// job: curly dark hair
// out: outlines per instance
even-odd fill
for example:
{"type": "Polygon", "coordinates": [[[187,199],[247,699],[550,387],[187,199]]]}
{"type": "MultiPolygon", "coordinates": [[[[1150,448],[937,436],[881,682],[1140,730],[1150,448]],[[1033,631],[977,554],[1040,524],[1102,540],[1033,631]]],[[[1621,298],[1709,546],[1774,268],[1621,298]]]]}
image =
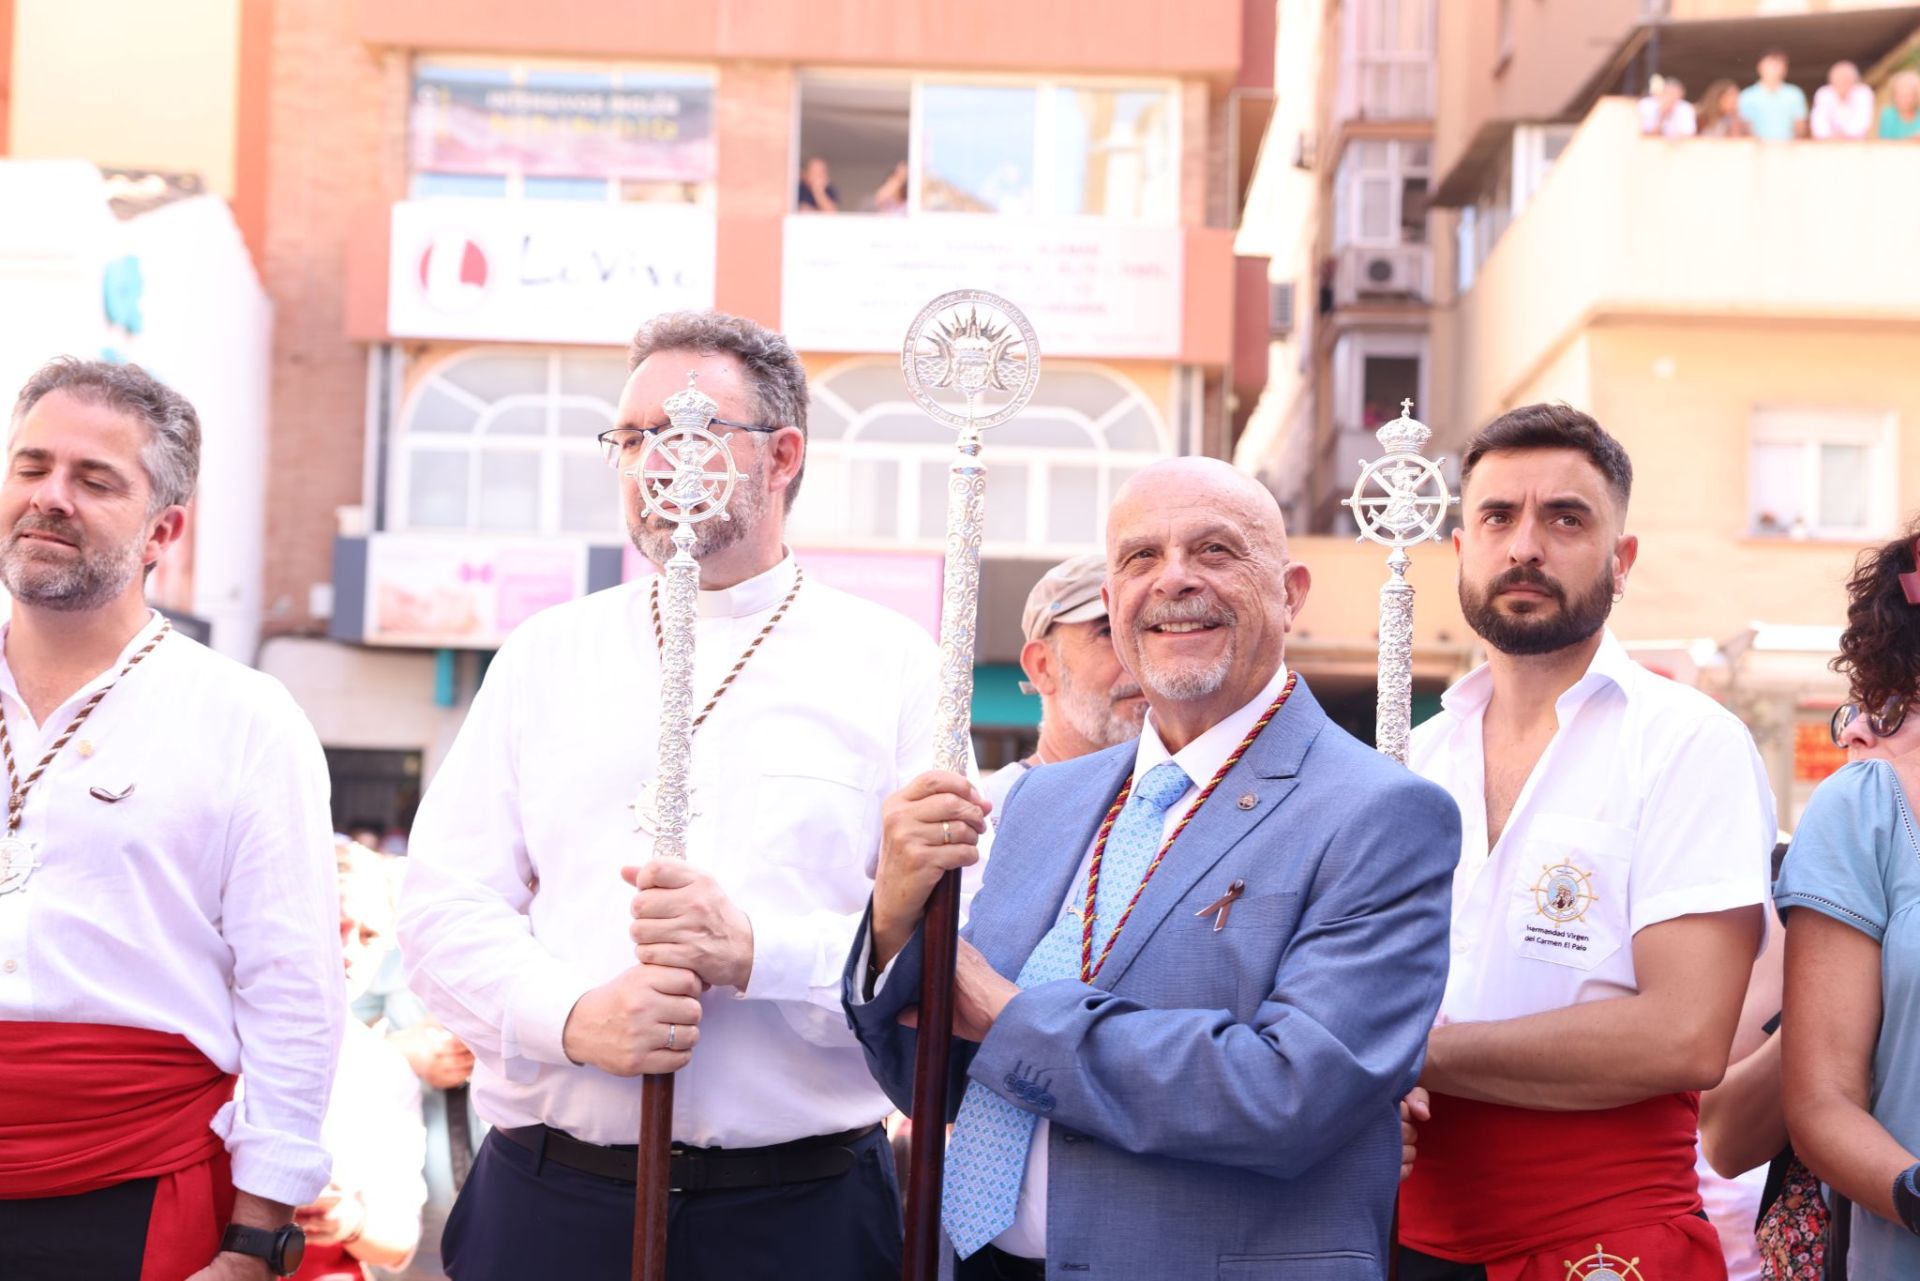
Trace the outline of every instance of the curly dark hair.
{"type": "Polygon", "coordinates": [[[1916,561],[1916,541],[1920,539],[1920,517],[1916,517],[1898,539],[1860,553],[1848,583],[1847,623],[1840,640],[1840,654],[1831,662],[1832,669],[1849,679],[1853,697],[1869,708],[1879,709],[1896,700],[1911,700],[1920,694],[1920,604],[1910,604],[1899,578],[1920,569],[1916,561]]]}

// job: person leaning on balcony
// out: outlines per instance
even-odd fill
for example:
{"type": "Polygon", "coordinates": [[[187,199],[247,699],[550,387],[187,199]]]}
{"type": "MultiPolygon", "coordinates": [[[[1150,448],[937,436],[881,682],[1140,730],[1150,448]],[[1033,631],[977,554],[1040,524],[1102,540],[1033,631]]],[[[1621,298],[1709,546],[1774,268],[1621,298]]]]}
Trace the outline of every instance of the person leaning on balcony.
{"type": "Polygon", "coordinates": [[[829,166],[824,157],[814,156],[807,159],[804,165],[796,196],[796,208],[803,212],[832,213],[840,212],[838,191],[832,184],[829,166]]]}
{"type": "Polygon", "coordinates": [[[1874,93],[1861,81],[1858,69],[1852,62],[1843,60],[1834,64],[1830,70],[1828,82],[1815,93],[1810,118],[1810,130],[1813,138],[1823,140],[1856,140],[1868,138],[1874,129],[1874,93]]]}
{"type": "Polygon", "coordinates": [[[1848,1268],[1853,1277],[1920,1277],[1920,834],[1913,810],[1920,788],[1920,657],[1920,519],[1900,539],[1862,554],[1849,583],[1848,621],[1834,666],[1851,681],[1853,699],[1834,715],[1836,738],[1850,762],[1818,787],[1803,816],[1778,885],[1777,902],[1788,914],[1783,1044],[1784,1112],[1795,1150],[1813,1173],[1853,1202],[1848,1268]]]}
{"type": "Polygon", "coordinates": [[[1888,80],[1888,102],[1879,113],[1878,135],[1881,139],[1902,140],[1920,136],[1920,72],[1910,68],[1897,73],[1888,80]]]}
{"type": "Polygon", "coordinates": [[[1648,94],[1639,101],[1638,108],[1642,134],[1670,137],[1692,137],[1697,131],[1696,115],[1693,105],[1685,99],[1685,86],[1678,78],[1655,78],[1648,94]]]}
{"type": "Polygon", "coordinates": [[[1712,82],[1696,107],[1697,135],[1703,137],[1749,137],[1753,132],[1739,111],[1740,90],[1732,80],[1723,78],[1712,82]]]}
{"type": "Polygon", "coordinates": [[[1757,62],[1758,80],[1739,94],[1739,113],[1750,127],[1753,136],[1767,141],[1785,141],[1806,137],[1809,110],[1805,93],[1797,86],[1786,82],[1788,60],[1786,52],[1776,49],[1763,54],[1757,62]]]}

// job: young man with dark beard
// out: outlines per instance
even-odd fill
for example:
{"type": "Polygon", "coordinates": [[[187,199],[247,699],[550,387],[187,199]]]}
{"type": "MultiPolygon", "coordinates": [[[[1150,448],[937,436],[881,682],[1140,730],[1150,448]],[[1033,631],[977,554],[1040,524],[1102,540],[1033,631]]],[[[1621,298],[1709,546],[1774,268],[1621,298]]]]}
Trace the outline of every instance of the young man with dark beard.
{"type": "Polygon", "coordinates": [[[1774,809],[1763,768],[1745,727],[1708,697],[1641,669],[1604,625],[1624,592],[1639,546],[1624,527],[1632,476],[1626,451],[1589,416],[1560,404],[1518,408],[1487,425],[1464,452],[1462,528],[1454,535],[1462,612],[1489,649],[1489,661],[1445,693],[1442,712],[1415,732],[1411,765],[1449,790],[1462,811],[1463,849],[1454,880],[1451,971],[1419,1084],[1404,1106],[1419,1126],[1418,1154],[1402,1193],[1400,1281],[1554,1281],[1620,1275],[1717,1281],[1726,1276],[1717,1237],[1702,1215],[1694,1165],[1699,1091],[1721,1080],[1753,959],[1762,943],[1774,809]]]}

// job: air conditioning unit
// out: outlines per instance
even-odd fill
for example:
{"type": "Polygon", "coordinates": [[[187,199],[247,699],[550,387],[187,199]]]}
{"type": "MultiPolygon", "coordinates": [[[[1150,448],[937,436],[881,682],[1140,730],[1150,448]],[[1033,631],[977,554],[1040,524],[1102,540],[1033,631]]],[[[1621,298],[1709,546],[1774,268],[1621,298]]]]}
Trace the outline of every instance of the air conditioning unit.
{"type": "Polygon", "coordinates": [[[1342,305],[1378,300],[1425,300],[1427,292],[1428,249],[1421,244],[1381,247],[1349,246],[1342,253],[1336,279],[1337,302],[1342,305]]]}
{"type": "Polygon", "coordinates": [[[1283,340],[1291,337],[1294,328],[1295,308],[1295,284],[1291,281],[1269,283],[1269,340],[1283,340]]]}

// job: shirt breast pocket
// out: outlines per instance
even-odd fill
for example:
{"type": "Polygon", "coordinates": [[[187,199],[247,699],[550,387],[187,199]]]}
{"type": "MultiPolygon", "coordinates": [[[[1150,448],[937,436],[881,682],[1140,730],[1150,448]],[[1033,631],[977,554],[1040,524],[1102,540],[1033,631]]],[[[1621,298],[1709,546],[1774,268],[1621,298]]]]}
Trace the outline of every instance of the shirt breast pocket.
{"type": "Polygon", "coordinates": [[[728,807],[735,857],[812,870],[849,866],[864,867],[877,851],[879,817],[878,776],[873,766],[858,761],[799,758],[766,763],[752,773],[750,786],[734,793],[728,807]]]}
{"type": "Polygon", "coordinates": [[[1522,957],[1590,972],[1613,956],[1627,943],[1629,922],[1629,872],[1634,833],[1630,828],[1572,816],[1541,815],[1532,822],[1518,872],[1513,879],[1508,923],[1511,947],[1522,957]]]}

